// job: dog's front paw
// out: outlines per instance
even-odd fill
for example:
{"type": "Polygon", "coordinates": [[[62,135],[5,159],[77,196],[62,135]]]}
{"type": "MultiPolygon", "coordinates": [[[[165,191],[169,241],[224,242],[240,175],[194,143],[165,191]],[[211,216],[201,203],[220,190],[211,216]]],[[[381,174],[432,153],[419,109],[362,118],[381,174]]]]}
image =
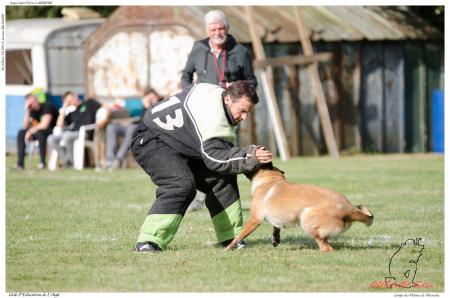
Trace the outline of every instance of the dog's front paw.
{"type": "Polygon", "coordinates": [[[323,252],[327,253],[330,252],[334,251],[334,250],[329,244],[328,246],[324,246],[320,248],[320,251],[323,252]]]}
{"type": "Polygon", "coordinates": [[[273,247],[277,247],[278,246],[280,242],[280,238],[272,237],[272,241],[271,242],[273,247]]]}
{"type": "Polygon", "coordinates": [[[232,243],[230,244],[223,249],[223,251],[230,251],[235,249],[236,248],[235,244],[232,243]]]}

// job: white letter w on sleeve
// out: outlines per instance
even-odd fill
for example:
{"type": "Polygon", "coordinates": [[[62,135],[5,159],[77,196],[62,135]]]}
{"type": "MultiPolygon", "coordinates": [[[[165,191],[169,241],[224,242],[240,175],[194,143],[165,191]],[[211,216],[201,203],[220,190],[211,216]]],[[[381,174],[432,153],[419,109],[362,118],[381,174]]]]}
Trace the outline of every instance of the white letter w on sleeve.
{"type": "MultiPolygon", "coordinates": [[[[183,126],[184,125],[184,121],[182,111],[181,109],[177,109],[176,111],[175,109],[175,118],[172,118],[169,114],[168,116],[167,114],[165,118],[166,122],[163,122],[159,117],[154,119],[153,122],[163,129],[168,130],[174,130],[174,126],[179,128],[183,126]]],[[[180,101],[177,97],[173,96],[168,100],[152,108],[152,114],[163,110],[178,103],[180,103],[180,101]]]]}

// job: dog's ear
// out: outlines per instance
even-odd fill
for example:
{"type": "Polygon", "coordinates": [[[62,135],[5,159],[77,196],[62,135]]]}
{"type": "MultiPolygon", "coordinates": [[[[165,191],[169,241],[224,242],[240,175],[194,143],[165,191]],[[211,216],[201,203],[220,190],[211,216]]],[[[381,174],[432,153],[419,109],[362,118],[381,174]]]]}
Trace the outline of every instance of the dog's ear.
{"type": "Polygon", "coordinates": [[[249,179],[250,180],[250,182],[256,173],[256,171],[252,171],[254,172],[248,172],[243,174],[247,177],[245,178],[249,179]]]}
{"type": "Polygon", "coordinates": [[[263,164],[262,164],[261,168],[263,169],[267,169],[271,170],[275,167],[273,167],[273,163],[271,162],[263,164]]]}
{"type": "Polygon", "coordinates": [[[271,170],[277,171],[283,174],[284,176],[285,172],[278,168],[274,166],[272,162],[264,164],[263,164],[261,168],[271,170]]]}
{"type": "Polygon", "coordinates": [[[251,181],[256,174],[260,169],[264,169],[273,170],[273,165],[271,161],[270,163],[266,163],[261,165],[258,169],[251,172],[244,173],[245,176],[251,181]]]}
{"type": "Polygon", "coordinates": [[[272,167],[272,171],[273,170],[277,171],[283,174],[284,176],[285,172],[280,169],[276,167],[272,167]]]}

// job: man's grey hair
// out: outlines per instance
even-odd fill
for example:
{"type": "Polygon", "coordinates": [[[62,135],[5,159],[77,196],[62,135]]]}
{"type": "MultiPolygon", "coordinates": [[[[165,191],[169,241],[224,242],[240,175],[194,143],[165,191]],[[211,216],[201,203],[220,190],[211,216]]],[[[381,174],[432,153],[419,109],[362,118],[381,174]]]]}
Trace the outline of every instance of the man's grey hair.
{"type": "Polygon", "coordinates": [[[208,26],[211,24],[219,22],[223,22],[223,23],[227,29],[229,28],[229,24],[227,19],[225,15],[222,11],[218,10],[212,10],[205,14],[204,18],[205,26],[206,30],[208,30],[208,26]]]}

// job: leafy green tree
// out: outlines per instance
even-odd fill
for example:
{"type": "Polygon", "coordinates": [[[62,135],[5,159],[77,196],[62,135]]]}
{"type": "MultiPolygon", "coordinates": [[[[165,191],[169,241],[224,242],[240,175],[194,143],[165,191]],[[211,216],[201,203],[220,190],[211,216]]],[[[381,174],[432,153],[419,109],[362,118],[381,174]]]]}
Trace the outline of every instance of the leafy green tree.
{"type": "Polygon", "coordinates": [[[445,14],[444,7],[446,6],[410,6],[409,9],[413,12],[418,15],[429,23],[433,25],[438,28],[441,32],[444,32],[444,18],[445,14]]]}

